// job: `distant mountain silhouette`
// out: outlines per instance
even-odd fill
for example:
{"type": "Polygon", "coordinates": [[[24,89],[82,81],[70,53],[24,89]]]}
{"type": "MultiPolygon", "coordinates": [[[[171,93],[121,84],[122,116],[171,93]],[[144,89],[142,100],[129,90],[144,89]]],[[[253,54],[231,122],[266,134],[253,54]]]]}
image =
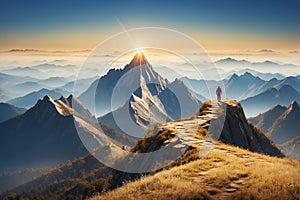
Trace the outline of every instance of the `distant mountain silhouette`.
{"type": "Polygon", "coordinates": [[[186,77],[184,77],[179,80],[182,80],[187,87],[196,94],[202,94],[200,95],[204,97],[200,97],[203,98],[198,100],[205,101],[212,98],[211,97],[212,94],[214,98],[214,92],[216,88],[220,85],[224,85],[222,83],[222,81],[210,80],[201,80],[193,79],[186,77]],[[213,88],[208,88],[206,87],[210,86],[213,88]],[[209,93],[211,92],[209,90],[213,91],[213,93],[209,93]]]}
{"type": "Polygon", "coordinates": [[[14,93],[18,94],[18,98],[20,96],[23,96],[32,92],[32,91],[36,91],[40,90],[44,88],[50,88],[45,85],[38,82],[32,81],[27,81],[29,82],[19,83],[14,85],[8,88],[8,90],[13,91],[14,91],[14,93]]]}
{"type": "Polygon", "coordinates": [[[239,76],[235,74],[225,83],[226,89],[226,95],[231,98],[234,99],[242,99],[249,96],[251,91],[252,90],[258,87],[262,84],[264,83],[264,81],[258,77],[253,76],[251,73],[247,72],[246,73],[240,76],[239,76]]]}
{"type": "Polygon", "coordinates": [[[32,92],[24,96],[15,98],[8,101],[8,103],[12,104],[19,107],[28,108],[32,107],[38,100],[42,98],[46,95],[48,95],[55,99],[59,98],[60,96],[64,96],[69,95],[69,93],[59,89],[50,90],[44,88],[38,91],[32,92]]]}
{"type": "Polygon", "coordinates": [[[32,66],[30,67],[33,69],[44,71],[63,71],[60,69],[64,68],[63,69],[71,70],[77,67],[74,65],[69,64],[67,65],[60,65],[48,63],[42,63],[44,64],[40,64],[32,66]]]}
{"type": "Polygon", "coordinates": [[[221,59],[215,62],[217,65],[228,66],[238,66],[240,67],[245,66],[249,66],[251,63],[249,61],[245,60],[237,60],[230,57],[226,57],[228,58],[221,59]]]}
{"type": "Polygon", "coordinates": [[[3,94],[4,93],[2,89],[0,89],[0,93],[3,93],[0,95],[0,102],[4,102],[8,101],[11,97],[7,96],[3,94]]]}
{"type": "Polygon", "coordinates": [[[299,121],[300,117],[300,109],[299,104],[295,101],[293,101],[282,115],[278,118],[276,120],[270,128],[268,132],[268,134],[276,144],[281,144],[288,141],[289,140],[299,136],[300,130],[300,125],[299,121]]]}
{"type": "Polygon", "coordinates": [[[3,96],[0,99],[0,101],[6,101],[12,98],[14,98],[18,96],[20,96],[20,92],[24,92],[21,90],[21,91],[15,88],[12,88],[16,85],[20,84],[27,82],[36,82],[40,80],[26,76],[22,77],[23,76],[16,76],[3,73],[0,73],[0,97],[3,96]]]}
{"type": "Polygon", "coordinates": [[[261,113],[266,111],[272,107],[273,106],[279,104],[284,106],[288,106],[293,99],[300,99],[300,93],[297,91],[292,87],[288,85],[283,85],[280,89],[272,88],[262,93],[252,97],[246,99],[242,101],[241,102],[242,105],[248,117],[254,116],[258,114],[256,113],[261,113]]]}
{"type": "Polygon", "coordinates": [[[76,90],[80,91],[84,91],[88,89],[88,88],[92,83],[93,82],[98,78],[96,77],[90,77],[92,78],[79,79],[75,81],[71,81],[57,88],[63,90],[63,91],[67,91],[71,93],[73,92],[75,83],[76,83],[76,90]]]}
{"type": "Polygon", "coordinates": [[[6,74],[17,76],[27,76],[35,78],[47,78],[47,75],[41,71],[40,70],[29,67],[18,67],[14,68],[1,71],[6,74]]]}
{"type": "Polygon", "coordinates": [[[234,73],[240,76],[241,75],[247,72],[252,74],[252,75],[256,77],[256,76],[262,79],[263,80],[268,81],[274,78],[278,79],[279,80],[283,79],[286,77],[283,74],[279,73],[262,72],[254,70],[249,68],[245,68],[245,69],[238,70],[234,70],[227,73],[225,77],[229,77],[224,79],[229,79],[232,75],[234,73]]]}
{"type": "Polygon", "coordinates": [[[70,81],[68,78],[60,77],[51,77],[43,80],[41,80],[37,83],[43,84],[41,85],[46,85],[52,88],[55,88],[63,85],[70,81]]]}
{"type": "Polygon", "coordinates": [[[290,77],[287,77],[283,79],[278,81],[274,87],[278,88],[277,89],[285,85],[289,85],[291,86],[299,92],[300,92],[300,82],[298,78],[292,76],[288,76],[290,77]]]}
{"type": "Polygon", "coordinates": [[[300,161],[300,153],[299,155],[300,149],[300,132],[298,136],[282,144],[278,145],[279,147],[285,154],[286,155],[293,159],[300,161]]]}
{"type": "Polygon", "coordinates": [[[19,108],[9,104],[5,103],[0,103],[0,123],[17,116],[22,114],[27,110],[23,108],[19,108]]]}
{"type": "Polygon", "coordinates": [[[60,74],[60,76],[66,75],[65,76],[65,77],[70,76],[70,72],[72,72],[76,69],[76,65],[59,65],[47,63],[43,63],[43,64],[34,65],[34,66],[15,67],[7,69],[0,71],[6,74],[23,77],[27,77],[26,76],[38,79],[45,79],[50,78],[48,74],[60,74]]]}
{"type": "Polygon", "coordinates": [[[275,106],[269,110],[255,117],[249,119],[254,125],[261,129],[264,133],[268,133],[269,130],[272,125],[276,120],[277,118],[281,116],[281,114],[285,112],[287,108],[283,106],[279,105],[277,105],[275,106]]]}
{"type": "MultiPolygon", "coordinates": [[[[249,72],[245,72],[244,74],[239,75],[235,74],[231,75],[228,79],[224,79],[220,81],[208,80],[198,80],[190,79],[186,77],[182,78],[185,84],[193,91],[200,94],[209,99],[214,99],[215,97],[214,93],[217,86],[221,86],[223,88],[224,92],[223,96],[241,101],[246,99],[260,94],[272,88],[279,89],[285,85],[288,85],[292,87],[298,92],[300,92],[300,80],[295,77],[287,77],[280,80],[275,78],[273,78],[268,81],[266,81],[257,76],[255,76],[249,72]],[[210,88],[207,88],[209,84],[210,88]]],[[[273,106],[272,104],[269,108],[273,106]]]]}
{"type": "Polygon", "coordinates": [[[296,65],[290,64],[283,64],[283,65],[278,63],[267,60],[262,62],[252,62],[245,60],[238,60],[233,58],[227,57],[229,58],[221,59],[215,62],[216,64],[217,65],[225,67],[237,67],[242,68],[240,67],[249,68],[263,68],[270,67],[268,68],[275,67],[297,67],[296,65]]]}
{"type": "Polygon", "coordinates": [[[4,84],[6,87],[9,87],[19,83],[30,82],[36,82],[40,80],[38,79],[27,76],[24,76],[24,73],[23,76],[19,76],[11,75],[3,73],[0,73],[0,83],[3,88],[4,84]]]}

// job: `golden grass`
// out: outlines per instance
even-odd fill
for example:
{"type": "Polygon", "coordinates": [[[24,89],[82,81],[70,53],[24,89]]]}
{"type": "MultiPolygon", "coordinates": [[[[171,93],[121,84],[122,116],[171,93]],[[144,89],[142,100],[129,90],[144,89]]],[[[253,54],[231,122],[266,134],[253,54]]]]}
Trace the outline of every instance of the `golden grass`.
{"type": "Polygon", "coordinates": [[[93,198],[94,200],[111,199],[227,199],[297,199],[299,196],[299,163],[287,158],[277,158],[263,155],[220,143],[216,143],[216,148],[203,158],[184,165],[165,170],[154,175],[150,176],[146,176],[137,181],[128,183],[121,187],[115,190],[93,198]],[[230,193],[225,191],[233,186],[237,187],[236,191],[230,193]]]}
{"type": "Polygon", "coordinates": [[[134,147],[133,147],[131,151],[134,152],[142,153],[147,152],[147,151],[151,145],[152,146],[154,144],[156,145],[153,150],[157,150],[158,149],[162,146],[163,142],[176,136],[175,135],[172,131],[165,129],[167,130],[164,130],[158,134],[150,136],[150,137],[139,139],[137,145],[134,147]]]}
{"type": "Polygon", "coordinates": [[[199,111],[198,115],[205,115],[206,112],[205,112],[208,108],[212,106],[212,101],[209,100],[209,101],[204,102],[200,108],[199,111]]]}

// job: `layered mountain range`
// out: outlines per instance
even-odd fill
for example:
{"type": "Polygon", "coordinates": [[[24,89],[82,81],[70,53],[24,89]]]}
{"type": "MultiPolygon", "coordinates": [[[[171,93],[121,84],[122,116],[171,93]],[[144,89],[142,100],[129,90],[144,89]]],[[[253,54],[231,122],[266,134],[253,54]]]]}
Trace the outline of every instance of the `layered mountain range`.
{"type": "Polygon", "coordinates": [[[101,125],[81,104],[76,98],[71,95],[68,98],[62,97],[57,100],[53,100],[50,96],[46,96],[42,99],[37,101],[35,105],[24,113],[0,123],[0,128],[1,132],[0,137],[0,159],[6,162],[1,163],[0,172],[0,182],[4,182],[1,189],[7,189],[30,179],[39,174],[29,171],[20,172],[27,169],[47,169],[88,154],[89,152],[110,145],[106,148],[119,149],[124,145],[131,145],[135,142],[133,139],[116,131],[111,129],[105,125],[101,125]],[[13,172],[17,175],[12,176],[13,172]]]}
{"type": "Polygon", "coordinates": [[[0,190],[10,189],[35,177],[40,174],[28,176],[20,182],[10,180],[5,174],[31,168],[55,168],[51,172],[42,176],[31,182],[20,187],[15,191],[25,193],[30,199],[36,195],[41,195],[46,198],[48,190],[54,191],[55,195],[65,195],[69,194],[73,197],[80,193],[81,184],[77,181],[97,181],[101,178],[109,182],[112,188],[118,186],[131,178],[141,176],[117,172],[101,164],[93,157],[96,153],[111,160],[117,157],[122,161],[130,162],[132,166],[141,165],[157,165],[161,163],[152,163],[146,159],[141,161],[134,158],[127,159],[122,157],[124,152],[151,152],[168,145],[174,147],[174,152],[184,152],[195,148],[193,144],[198,143],[200,149],[209,143],[209,145],[218,145],[217,140],[221,142],[259,153],[280,157],[284,156],[272,142],[272,139],[285,152],[292,152],[286,154],[291,156],[295,155],[295,144],[299,144],[298,120],[299,116],[299,105],[293,100],[299,98],[300,80],[296,77],[288,77],[281,80],[273,79],[266,81],[247,73],[239,76],[235,74],[222,82],[210,80],[208,84],[204,80],[176,79],[171,83],[156,72],[143,53],[138,53],[123,69],[112,69],[105,75],[91,83],[89,87],[77,98],[71,95],[67,98],[63,97],[66,93],[43,89],[18,98],[8,102],[30,109],[21,109],[8,105],[0,108],[10,115],[5,115],[0,123],[0,159],[4,161],[0,168],[0,183],[10,181],[7,187],[4,183],[0,190]],[[235,101],[226,100],[219,102],[207,102],[200,108],[203,100],[210,97],[209,92],[215,90],[214,86],[224,83],[226,96],[238,99],[245,98],[240,104],[235,101]],[[262,134],[259,130],[247,122],[244,110],[252,115],[251,109],[257,108],[261,112],[280,102],[284,106],[276,106],[269,111],[251,119],[252,123],[262,129],[267,135],[262,134]],[[66,185],[66,194],[56,189],[66,185]],[[203,133],[201,140],[196,136],[200,129],[203,133]],[[39,191],[36,186],[41,186],[46,189],[39,191]],[[118,177],[113,181],[109,176],[118,177]],[[216,130],[220,130],[220,134],[214,134],[216,130]],[[213,140],[205,141],[206,136],[213,140]],[[84,171],[78,170],[79,165],[84,171]],[[64,163],[64,166],[56,167],[64,163]],[[206,88],[209,84],[211,88],[206,88]],[[27,193],[31,190],[32,194],[27,193]]]}
{"type": "Polygon", "coordinates": [[[182,79],[185,84],[193,91],[202,95],[210,99],[215,99],[215,90],[219,84],[223,89],[223,96],[224,96],[230,99],[235,99],[240,101],[244,108],[245,112],[248,117],[253,117],[269,109],[277,104],[288,106],[290,102],[300,97],[300,80],[296,77],[288,77],[278,80],[280,79],[273,78],[267,81],[255,76],[248,72],[241,75],[233,74],[229,79],[225,79],[220,81],[210,80],[198,80],[190,79],[186,77],[182,79]],[[207,85],[211,85],[212,87],[208,89],[207,85]]]}
{"type": "Polygon", "coordinates": [[[299,135],[300,126],[299,122],[300,116],[300,108],[299,104],[294,100],[288,107],[284,107],[280,105],[276,105],[271,109],[261,114],[256,117],[249,119],[253,124],[259,128],[279,146],[283,151],[286,155],[290,156],[295,159],[299,159],[296,152],[299,152],[299,139],[300,133],[299,135]]]}
{"type": "Polygon", "coordinates": [[[9,119],[17,116],[22,114],[27,110],[25,109],[16,107],[12,105],[5,103],[0,103],[0,123],[5,121],[9,119]]]}

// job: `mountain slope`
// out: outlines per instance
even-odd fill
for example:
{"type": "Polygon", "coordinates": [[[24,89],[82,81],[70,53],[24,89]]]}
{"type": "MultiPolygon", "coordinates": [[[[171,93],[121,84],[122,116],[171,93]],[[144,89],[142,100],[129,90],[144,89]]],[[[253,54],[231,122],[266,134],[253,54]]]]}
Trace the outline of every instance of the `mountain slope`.
{"type": "Polygon", "coordinates": [[[154,175],[145,176],[139,180],[129,183],[113,191],[100,195],[96,195],[94,199],[115,199],[130,198],[153,199],[157,198],[166,199],[200,199],[249,198],[253,196],[260,198],[269,198],[271,193],[272,198],[284,197],[288,199],[297,197],[299,193],[298,188],[299,184],[298,169],[299,163],[286,159],[280,159],[259,154],[240,149],[241,148],[274,156],[283,157],[279,150],[261,133],[248,123],[243,113],[241,106],[236,102],[229,101],[219,103],[215,102],[205,102],[200,109],[198,117],[193,117],[182,120],[182,121],[159,124],[157,128],[160,132],[156,135],[140,140],[137,145],[132,151],[144,153],[157,150],[163,146],[170,146],[174,147],[173,152],[179,149],[187,150],[180,157],[164,170],[154,175]],[[224,114],[224,108],[227,112],[224,126],[218,127],[218,123],[224,114]],[[218,128],[222,128],[222,132],[219,138],[215,138],[218,128]],[[210,139],[211,135],[214,138],[232,145],[227,145],[210,139]],[[298,183],[295,187],[291,188],[288,185],[295,181],[298,183]],[[281,173],[282,168],[286,169],[286,176],[281,173]],[[165,137],[168,130],[173,136],[165,137]],[[252,188],[261,188],[265,188],[263,192],[252,188]],[[275,179],[279,186],[272,184],[275,179]],[[209,128],[209,126],[217,126],[214,128],[209,128]],[[281,174],[279,175],[275,174],[274,171],[281,174]],[[273,175],[265,176],[270,173],[273,175]]]}
{"type": "Polygon", "coordinates": [[[297,78],[292,76],[288,76],[290,77],[287,77],[283,79],[278,81],[278,82],[274,87],[278,89],[285,85],[289,85],[291,86],[299,92],[300,92],[300,80],[297,78]]]}
{"type": "Polygon", "coordinates": [[[92,138],[94,148],[98,148],[99,146],[108,144],[112,141],[99,129],[98,123],[87,110],[83,108],[78,100],[71,96],[67,98],[62,97],[58,100],[54,101],[51,97],[45,96],[43,100],[39,100],[36,105],[24,113],[24,114],[0,124],[1,134],[1,153],[0,151],[1,160],[5,160],[0,169],[1,172],[19,170],[34,167],[51,167],[70,159],[74,159],[80,156],[88,154],[88,152],[83,144],[81,139],[89,140],[87,138],[92,138]],[[76,111],[71,107],[76,107],[76,111]],[[80,130],[80,133],[76,132],[80,130]]]}
{"type": "Polygon", "coordinates": [[[281,114],[284,113],[287,108],[283,106],[279,105],[277,105],[275,106],[269,110],[261,114],[260,113],[257,117],[249,118],[249,119],[253,124],[265,133],[267,133],[272,125],[281,114]]]}
{"type": "Polygon", "coordinates": [[[299,135],[300,127],[298,122],[300,117],[299,106],[296,101],[293,101],[288,108],[278,105],[274,107],[268,111],[253,118],[249,119],[254,125],[264,131],[276,144],[284,153],[294,159],[299,160],[298,151],[299,153],[299,135]]]}
{"type": "Polygon", "coordinates": [[[299,155],[300,149],[300,134],[298,134],[298,136],[294,138],[289,140],[286,142],[282,144],[278,145],[281,150],[288,156],[293,159],[300,161],[300,153],[299,155]]]}
{"type": "Polygon", "coordinates": [[[166,85],[166,88],[160,92],[157,96],[152,95],[145,82],[141,76],[141,87],[133,94],[128,102],[118,109],[102,117],[99,117],[98,120],[116,130],[132,135],[139,138],[144,137],[148,130],[154,127],[156,123],[166,121],[173,121],[190,115],[196,113],[201,103],[195,98],[190,90],[186,87],[182,81],[178,80],[166,85]]]}
{"type": "Polygon", "coordinates": [[[172,82],[172,83],[168,84],[166,89],[161,92],[158,96],[158,97],[164,106],[164,108],[169,115],[170,116],[175,120],[186,117],[194,113],[199,108],[202,103],[195,97],[193,92],[189,90],[185,84],[181,80],[177,79],[172,82]]]}
{"type": "MultiPolygon", "coordinates": [[[[105,124],[113,129],[139,138],[144,137],[148,130],[149,129],[153,128],[156,123],[164,121],[171,121],[176,120],[182,117],[186,117],[196,112],[201,102],[197,100],[192,91],[191,91],[185,86],[183,82],[177,79],[174,82],[170,83],[155,72],[143,54],[136,54],[130,63],[122,70],[117,74],[126,73],[117,79],[118,85],[116,85],[112,94],[110,103],[115,110],[105,115],[98,118],[100,122],[105,124]]],[[[112,78],[109,72],[103,79],[107,76],[112,78]]]]}
{"type": "Polygon", "coordinates": [[[144,153],[157,150],[162,146],[173,146],[174,150],[181,149],[187,150],[175,161],[162,171],[157,173],[142,177],[141,179],[130,182],[117,189],[110,192],[95,196],[92,200],[103,199],[157,199],[219,199],[250,198],[254,196],[261,199],[268,198],[296,198],[299,194],[299,177],[297,176],[299,164],[286,158],[282,159],[267,156],[243,150],[233,146],[239,146],[245,149],[275,156],[283,157],[279,150],[266,137],[247,122],[240,105],[236,102],[230,101],[220,103],[214,102],[205,102],[200,109],[198,117],[193,117],[182,120],[182,121],[159,124],[157,128],[160,132],[156,135],[143,139],[138,142],[137,146],[133,148],[133,152],[139,152],[144,153]],[[218,127],[217,121],[220,121],[225,111],[227,112],[224,126],[218,127]],[[222,128],[222,132],[220,138],[216,137],[216,131],[222,128]],[[211,136],[216,139],[232,145],[227,145],[210,139],[211,136]],[[165,137],[168,130],[173,136],[165,137]],[[286,176],[281,173],[283,167],[286,171],[286,176]],[[291,188],[288,184],[298,183],[291,188]],[[263,192],[255,188],[264,188],[263,192]],[[214,128],[209,128],[209,126],[217,126],[214,128]],[[277,184],[272,184],[275,179],[277,184]],[[272,174],[267,177],[266,174],[272,174]]]}
{"type": "Polygon", "coordinates": [[[0,158],[3,162],[0,167],[0,173],[8,173],[8,176],[0,177],[5,179],[9,185],[2,184],[1,189],[8,189],[31,179],[33,177],[28,174],[27,178],[17,179],[9,174],[30,168],[41,168],[48,169],[64,162],[75,159],[81,156],[84,156],[97,149],[100,155],[107,159],[113,159],[112,155],[118,157],[124,151],[120,148],[124,145],[132,145],[134,140],[130,137],[111,129],[105,125],[101,125],[82,105],[79,100],[70,95],[68,98],[63,97],[54,101],[51,97],[47,96],[40,100],[35,105],[23,114],[0,124],[0,147],[0,158]],[[24,182],[19,182],[14,180],[21,180],[24,182]],[[9,178],[16,179],[11,181],[9,178]]]}
{"type": "Polygon", "coordinates": [[[154,175],[145,176],[138,180],[126,183],[121,187],[103,194],[96,194],[91,200],[104,200],[109,199],[113,200],[124,199],[164,199],[168,200],[177,199],[249,199],[253,198],[262,199],[297,199],[299,196],[299,178],[298,174],[299,164],[295,161],[265,156],[226,145],[219,145],[208,153],[208,155],[203,159],[196,160],[184,165],[172,168],[168,170],[164,170],[154,175]],[[281,173],[283,168],[286,173],[281,173]]]}
{"type": "Polygon", "coordinates": [[[6,171],[14,171],[34,167],[52,167],[69,159],[73,159],[88,153],[84,146],[83,146],[75,128],[73,118],[71,114],[71,109],[61,104],[60,105],[53,101],[51,97],[45,96],[43,100],[39,100],[36,105],[23,114],[17,117],[0,124],[1,134],[1,150],[0,154],[1,160],[5,160],[0,169],[1,172],[6,171]]]}
{"type": "Polygon", "coordinates": [[[5,121],[9,119],[17,116],[22,114],[27,110],[23,108],[19,108],[9,104],[5,103],[0,103],[0,123],[5,121]]]}
{"type": "Polygon", "coordinates": [[[81,94],[79,98],[85,107],[92,111],[94,110],[93,105],[95,105],[96,113],[99,116],[106,114],[112,111],[125,104],[129,99],[132,93],[136,91],[140,86],[141,81],[140,78],[143,77],[148,88],[152,95],[156,95],[166,87],[167,81],[160,76],[153,68],[147,60],[143,53],[137,53],[134,57],[129,64],[128,64],[122,69],[111,69],[106,75],[94,81],[88,89],[81,94]],[[118,94],[116,99],[114,95],[118,94]]]}
{"type": "Polygon", "coordinates": [[[193,79],[186,77],[184,77],[179,80],[182,80],[187,87],[192,91],[198,94],[199,94],[203,95],[204,99],[198,99],[200,100],[211,99],[211,97],[210,95],[214,95],[214,93],[212,94],[208,91],[211,89],[213,91],[220,85],[222,85],[222,83],[221,81],[209,80],[199,80],[193,79]],[[211,88],[206,88],[210,86],[211,86],[211,88]]]}
{"type": "Polygon", "coordinates": [[[298,136],[299,136],[300,126],[299,122],[300,116],[300,107],[296,101],[293,101],[286,110],[274,123],[271,127],[268,132],[268,136],[277,144],[281,144],[285,142],[298,136]]]}
{"type": "Polygon", "coordinates": [[[8,88],[10,91],[14,91],[15,94],[19,96],[23,96],[34,91],[36,91],[40,90],[44,88],[49,88],[44,85],[37,82],[31,81],[27,81],[29,82],[24,82],[16,84],[8,88]]]}
{"type": "Polygon", "coordinates": [[[240,76],[239,76],[235,74],[227,81],[225,83],[226,91],[226,95],[232,99],[235,99],[240,100],[249,97],[254,89],[258,87],[266,81],[254,76],[248,72],[247,72],[240,76]]]}
{"type": "Polygon", "coordinates": [[[290,102],[296,99],[300,99],[300,93],[298,92],[292,87],[288,85],[283,85],[280,89],[272,88],[262,93],[252,97],[246,99],[241,101],[241,103],[244,109],[246,114],[248,117],[255,116],[259,113],[265,112],[266,111],[275,105],[279,104],[285,106],[289,106],[290,102]]]}
{"type": "Polygon", "coordinates": [[[283,155],[269,139],[265,135],[248,123],[242,108],[238,102],[232,101],[224,101],[217,103],[208,103],[200,109],[200,113],[210,113],[212,119],[209,121],[211,128],[207,129],[214,138],[227,144],[229,144],[252,151],[273,156],[283,157],[283,155]]]}

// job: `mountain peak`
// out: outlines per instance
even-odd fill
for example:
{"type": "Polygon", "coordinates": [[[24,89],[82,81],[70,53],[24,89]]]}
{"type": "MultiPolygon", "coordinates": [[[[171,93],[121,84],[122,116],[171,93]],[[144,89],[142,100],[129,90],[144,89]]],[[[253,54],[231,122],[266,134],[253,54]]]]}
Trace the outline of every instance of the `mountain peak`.
{"type": "Polygon", "coordinates": [[[133,67],[140,66],[146,64],[148,64],[148,62],[143,52],[139,52],[137,53],[136,53],[134,57],[129,64],[129,66],[133,67]]]}
{"type": "Polygon", "coordinates": [[[228,57],[224,59],[219,60],[222,61],[237,61],[237,60],[230,57],[228,57]]]}
{"type": "Polygon", "coordinates": [[[285,91],[286,92],[292,92],[296,90],[291,86],[286,84],[282,86],[279,90],[281,92],[285,91]]]}
{"type": "Polygon", "coordinates": [[[300,108],[298,103],[294,100],[295,101],[290,102],[292,103],[290,104],[288,109],[293,110],[300,110],[299,108],[300,108]]]}
{"type": "Polygon", "coordinates": [[[250,79],[248,78],[253,79],[256,77],[254,76],[252,76],[254,75],[249,72],[246,72],[239,77],[244,78],[250,79]]]}
{"type": "Polygon", "coordinates": [[[43,101],[53,101],[53,100],[49,95],[45,95],[43,98],[43,101]]]}
{"type": "Polygon", "coordinates": [[[274,111],[278,110],[287,109],[287,108],[279,104],[277,104],[271,108],[270,111],[274,111]]]}
{"type": "Polygon", "coordinates": [[[234,80],[239,78],[239,76],[235,73],[231,75],[233,76],[230,77],[230,80],[234,80]]]}

